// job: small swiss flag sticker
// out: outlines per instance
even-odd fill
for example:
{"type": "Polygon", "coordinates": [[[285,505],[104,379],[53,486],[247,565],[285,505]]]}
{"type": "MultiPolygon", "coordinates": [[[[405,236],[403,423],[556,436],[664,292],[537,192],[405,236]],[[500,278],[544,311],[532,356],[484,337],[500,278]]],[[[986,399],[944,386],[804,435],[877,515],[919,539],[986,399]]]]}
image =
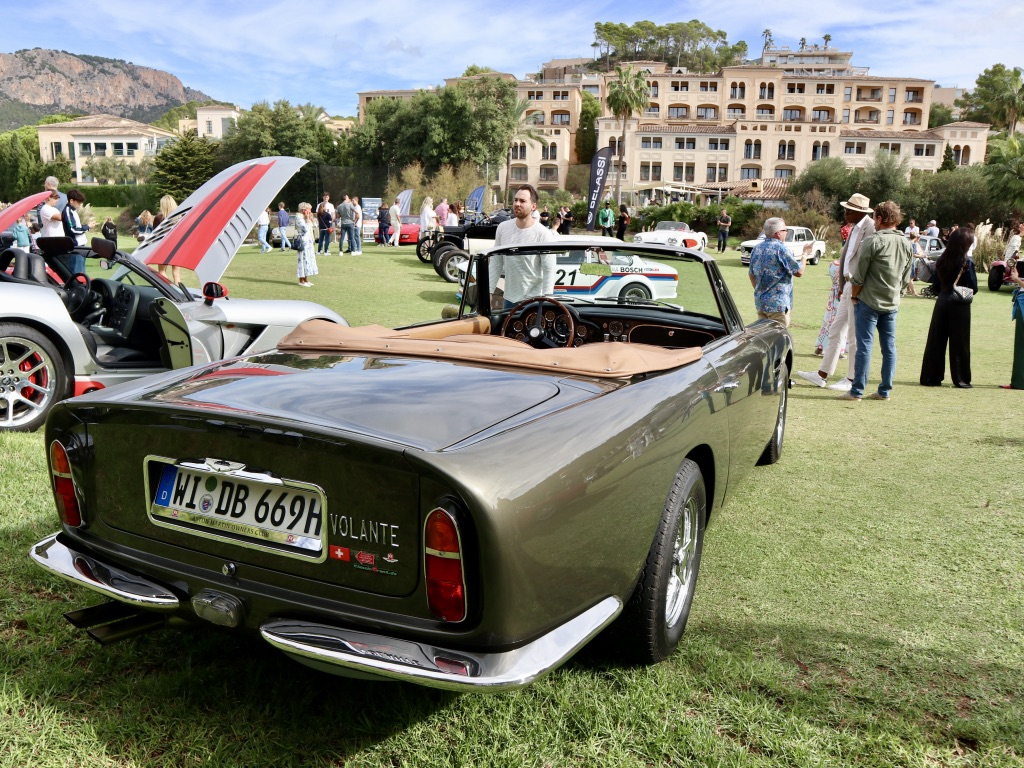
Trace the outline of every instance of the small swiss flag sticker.
{"type": "Polygon", "coordinates": [[[331,559],[346,561],[350,561],[350,549],[345,547],[337,546],[329,546],[329,555],[331,559]]]}

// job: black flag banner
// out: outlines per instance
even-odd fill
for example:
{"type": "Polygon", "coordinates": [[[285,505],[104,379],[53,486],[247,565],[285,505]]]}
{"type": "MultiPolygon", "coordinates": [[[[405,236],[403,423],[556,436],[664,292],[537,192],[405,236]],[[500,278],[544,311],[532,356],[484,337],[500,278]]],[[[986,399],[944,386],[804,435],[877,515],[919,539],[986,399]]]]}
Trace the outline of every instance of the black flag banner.
{"type": "Polygon", "coordinates": [[[604,147],[596,152],[591,162],[591,175],[589,189],[588,209],[586,227],[587,231],[594,231],[596,227],[596,221],[600,202],[603,196],[611,164],[612,151],[611,147],[604,147]]]}

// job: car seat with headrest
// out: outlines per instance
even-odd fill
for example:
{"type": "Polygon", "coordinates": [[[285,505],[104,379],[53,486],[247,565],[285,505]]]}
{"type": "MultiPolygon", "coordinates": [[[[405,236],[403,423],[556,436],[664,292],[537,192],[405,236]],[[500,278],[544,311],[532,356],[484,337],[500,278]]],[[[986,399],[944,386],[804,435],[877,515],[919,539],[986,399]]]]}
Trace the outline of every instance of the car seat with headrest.
{"type": "Polygon", "coordinates": [[[18,282],[28,282],[48,285],[45,262],[39,254],[28,252],[18,248],[9,248],[0,253],[0,273],[6,274],[12,260],[14,261],[14,267],[9,277],[18,282]]]}

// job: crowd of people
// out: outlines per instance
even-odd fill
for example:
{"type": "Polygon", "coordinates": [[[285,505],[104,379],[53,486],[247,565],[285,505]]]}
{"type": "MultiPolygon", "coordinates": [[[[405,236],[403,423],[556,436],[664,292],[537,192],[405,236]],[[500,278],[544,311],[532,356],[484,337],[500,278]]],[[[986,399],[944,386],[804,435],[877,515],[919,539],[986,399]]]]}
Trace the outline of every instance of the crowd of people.
{"type": "MultiPolygon", "coordinates": [[[[843,244],[839,257],[829,265],[832,286],[814,351],[823,358],[818,371],[797,371],[798,376],[816,387],[838,390],[842,400],[890,400],[896,369],[896,324],[900,300],[905,295],[918,295],[912,286],[926,263],[918,244],[921,237],[941,237],[945,247],[934,263],[927,262],[930,284],[927,294],[935,298],[919,376],[920,386],[941,386],[946,377],[946,358],[953,387],[972,389],[970,344],[972,299],[979,289],[973,256],[975,233],[972,225],[939,230],[935,221],[929,221],[923,235],[912,218],[903,232],[897,229],[904,216],[898,205],[888,200],[872,208],[867,197],[856,193],[843,205],[846,221],[841,233],[843,244]],[[875,392],[865,394],[876,335],[882,357],[881,380],[875,392]],[[840,358],[848,357],[847,375],[830,384],[840,358]]],[[[770,218],[764,224],[764,238],[751,252],[749,275],[758,316],[789,326],[793,301],[793,280],[804,275],[806,253],[794,255],[785,245],[787,226],[781,217],[770,218]]],[[[1012,317],[1016,321],[1013,371],[1008,389],[1024,389],[1024,290],[1017,290],[1014,295],[1012,317]]],[[[1011,265],[1019,255],[1024,224],[1014,224],[1003,259],[1011,265]]],[[[1024,283],[1014,266],[1008,277],[1022,289],[1024,283]]]]}

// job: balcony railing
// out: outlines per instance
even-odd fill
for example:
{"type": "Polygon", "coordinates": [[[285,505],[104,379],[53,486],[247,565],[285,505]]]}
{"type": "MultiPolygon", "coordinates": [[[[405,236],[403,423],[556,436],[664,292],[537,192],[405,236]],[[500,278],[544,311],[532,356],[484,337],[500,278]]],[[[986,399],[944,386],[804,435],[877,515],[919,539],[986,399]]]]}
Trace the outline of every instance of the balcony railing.
{"type": "Polygon", "coordinates": [[[865,96],[858,93],[857,97],[857,101],[864,102],[879,102],[883,101],[882,96],[865,96]]]}
{"type": "Polygon", "coordinates": [[[699,113],[695,116],[697,120],[704,120],[709,121],[718,119],[716,114],[707,114],[703,115],[699,113]]]}
{"type": "Polygon", "coordinates": [[[833,116],[812,116],[810,121],[816,123],[829,123],[833,121],[833,116]]]}
{"type": "Polygon", "coordinates": [[[879,124],[880,120],[879,118],[855,118],[853,123],[860,124],[879,124]]]}
{"type": "Polygon", "coordinates": [[[732,110],[727,111],[727,118],[731,119],[746,120],[746,114],[744,111],[732,110]]]}
{"type": "Polygon", "coordinates": [[[753,119],[757,121],[774,121],[775,117],[774,113],[766,113],[756,112],[753,119]]]}
{"type": "Polygon", "coordinates": [[[923,103],[924,100],[922,96],[908,93],[906,96],[905,101],[908,103],[923,103]]]}
{"type": "Polygon", "coordinates": [[[798,115],[796,116],[783,116],[783,122],[799,122],[803,121],[803,115],[798,115]]]}
{"type": "Polygon", "coordinates": [[[907,125],[918,126],[922,125],[922,120],[917,119],[903,118],[903,125],[907,125]]]}
{"type": "Polygon", "coordinates": [[[749,152],[745,151],[743,157],[746,160],[761,160],[761,152],[749,152]]]}

